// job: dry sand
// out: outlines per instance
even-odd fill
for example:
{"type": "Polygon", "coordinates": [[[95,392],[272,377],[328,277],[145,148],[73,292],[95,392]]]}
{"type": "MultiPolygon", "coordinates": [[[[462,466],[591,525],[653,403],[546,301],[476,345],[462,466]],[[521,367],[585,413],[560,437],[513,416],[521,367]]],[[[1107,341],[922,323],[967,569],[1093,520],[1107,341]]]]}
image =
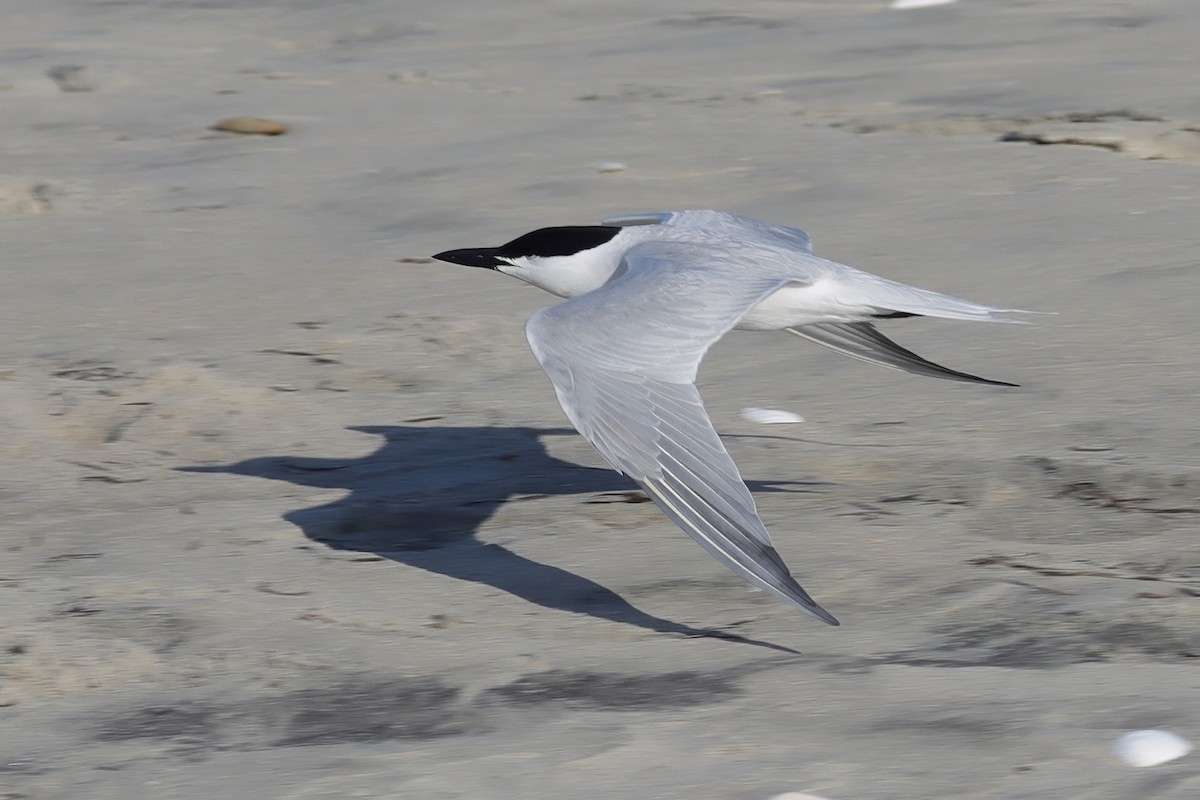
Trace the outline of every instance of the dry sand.
{"type": "Polygon", "coordinates": [[[1197,798],[1196,757],[1142,772],[1119,764],[1107,748],[1124,731],[1152,726],[1199,738],[1200,432],[1197,415],[1200,6],[1192,0],[977,0],[906,13],[855,0],[722,3],[162,0],[5,0],[0,3],[0,205],[4,545],[0,571],[0,798],[597,798],[763,799],[788,790],[843,800],[910,798],[1197,798]],[[888,332],[937,362],[1024,385],[1008,390],[933,381],[868,367],[782,335],[734,334],[712,351],[700,385],[786,559],[843,628],[822,627],[728,574],[649,505],[620,502],[629,486],[570,431],[522,336],[523,319],[550,298],[507,278],[422,260],[439,249],[496,243],[543,224],[585,224],[613,212],[712,206],[808,228],[820,253],[891,277],[991,303],[1059,312],[1031,327],[898,320],[888,332]],[[212,131],[218,119],[262,116],[291,127],[277,138],[212,131]],[[762,427],[739,418],[742,406],[794,409],[808,420],[798,427],[762,427]]]}

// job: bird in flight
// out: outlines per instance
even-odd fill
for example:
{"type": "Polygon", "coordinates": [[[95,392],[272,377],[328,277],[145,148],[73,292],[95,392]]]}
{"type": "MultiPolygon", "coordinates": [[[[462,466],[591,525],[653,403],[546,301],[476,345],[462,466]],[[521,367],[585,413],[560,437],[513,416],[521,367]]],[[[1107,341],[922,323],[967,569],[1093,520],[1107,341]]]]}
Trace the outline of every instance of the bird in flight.
{"type": "Polygon", "coordinates": [[[749,491],[709,419],[695,384],[698,367],[707,350],[731,329],[781,330],[864,361],[925,376],[1003,386],[1015,386],[943,367],[891,341],[874,327],[877,320],[924,316],[959,320],[1016,322],[1004,315],[1021,311],[994,307],[892,281],[814,255],[805,231],[710,209],[613,216],[600,225],[541,228],[498,247],[455,249],[433,257],[454,264],[493,269],[568,300],[535,312],[524,328],[533,353],[549,377],[570,422],[616,470],[632,478],[673,522],[728,568],[756,586],[831,626],[840,624],[801,587],[775,549],[749,491]]]}

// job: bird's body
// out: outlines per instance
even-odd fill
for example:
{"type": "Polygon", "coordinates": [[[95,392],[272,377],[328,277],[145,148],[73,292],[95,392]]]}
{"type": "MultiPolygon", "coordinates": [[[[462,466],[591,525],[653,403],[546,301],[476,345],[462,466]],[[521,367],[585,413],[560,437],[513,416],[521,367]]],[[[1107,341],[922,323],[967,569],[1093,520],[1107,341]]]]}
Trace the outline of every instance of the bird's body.
{"type": "Polygon", "coordinates": [[[917,315],[971,320],[1008,321],[1001,309],[897,283],[814,255],[805,231],[715,211],[681,211],[609,218],[602,225],[540,229],[499,247],[449,251],[434,257],[454,263],[494,268],[568,300],[535,313],[525,327],[532,350],[549,376],[572,425],[618,470],[635,479],[668,516],[724,564],[753,583],[826,623],[838,623],[797,584],[773,547],[750,494],[707,417],[694,383],[699,363],[711,345],[731,329],[784,330],[862,360],[919,374],[980,383],[999,383],[941,367],[897,345],[874,329],[874,320],[917,315]]]}

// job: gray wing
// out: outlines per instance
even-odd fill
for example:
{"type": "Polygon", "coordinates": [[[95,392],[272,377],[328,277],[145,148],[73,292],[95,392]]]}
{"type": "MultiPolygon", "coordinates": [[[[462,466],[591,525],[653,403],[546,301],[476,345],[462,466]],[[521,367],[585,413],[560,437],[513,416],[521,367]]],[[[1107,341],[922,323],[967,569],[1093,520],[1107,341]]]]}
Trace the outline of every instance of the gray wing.
{"type": "Polygon", "coordinates": [[[805,252],[812,253],[812,243],[811,238],[807,232],[799,228],[781,225],[744,217],[735,217],[739,222],[756,228],[760,233],[764,233],[773,238],[782,240],[785,244],[799,248],[805,252]]]}
{"type": "Polygon", "coordinates": [[[852,323],[822,323],[784,329],[789,333],[819,344],[856,359],[886,367],[926,376],[954,380],[1012,387],[1016,384],[988,379],[944,367],[926,359],[892,341],[867,322],[852,323]]]}
{"type": "Polygon", "coordinates": [[[653,225],[666,223],[677,212],[643,212],[612,216],[604,219],[600,224],[623,227],[645,225],[653,225]]]}
{"type": "Polygon", "coordinates": [[[812,254],[811,238],[803,229],[770,223],[748,217],[710,210],[686,210],[669,212],[645,212],[612,216],[603,220],[602,224],[623,227],[645,225],[693,226],[711,232],[720,228],[737,229],[733,234],[740,239],[763,239],[773,240],[812,254]]]}
{"type": "Polygon", "coordinates": [[[537,312],[525,327],[533,352],[545,369],[572,424],[618,470],[632,477],[673,521],[727,567],[764,590],[833,626],[839,623],[802,589],[775,550],[748,489],[710,422],[694,383],[699,363],[708,349],[762,299],[794,278],[783,275],[759,277],[735,263],[739,254],[679,243],[652,242],[634,247],[626,256],[624,274],[598,290],[537,312]]]}

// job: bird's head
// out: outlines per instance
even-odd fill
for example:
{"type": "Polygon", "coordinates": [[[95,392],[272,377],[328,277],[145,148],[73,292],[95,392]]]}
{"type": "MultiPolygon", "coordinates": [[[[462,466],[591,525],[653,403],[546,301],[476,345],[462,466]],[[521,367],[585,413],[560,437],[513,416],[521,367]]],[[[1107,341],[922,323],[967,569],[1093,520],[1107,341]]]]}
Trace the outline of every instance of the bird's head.
{"type": "Polygon", "coordinates": [[[497,247],[456,249],[439,253],[432,258],[455,264],[492,269],[517,278],[561,297],[572,297],[595,289],[607,282],[619,265],[624,248],[615,240],[623,229],[615,226],[564,226],[538,229],[497,247]]]}

